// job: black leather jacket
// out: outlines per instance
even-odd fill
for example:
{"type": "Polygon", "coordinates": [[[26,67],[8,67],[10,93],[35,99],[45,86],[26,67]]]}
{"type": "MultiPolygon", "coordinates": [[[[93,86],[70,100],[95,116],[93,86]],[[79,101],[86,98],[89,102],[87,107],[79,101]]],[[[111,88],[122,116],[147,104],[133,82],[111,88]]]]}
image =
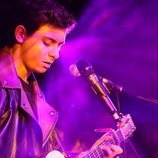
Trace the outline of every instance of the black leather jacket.
{"type": "Polygon", "coordinates": [[[46,145],[58,118],[58,113],[49,105],[45,101],[43,96],[40,91],[36,80],[33,81],[36,97],[36,101],[38,116],[38,118],[35,117],[31,107],[18,77],[10,54],[5,52],[1,52],[0,55],[0,158],[28,158],[41,157],[41,153],[43,149],[46,145]]]}

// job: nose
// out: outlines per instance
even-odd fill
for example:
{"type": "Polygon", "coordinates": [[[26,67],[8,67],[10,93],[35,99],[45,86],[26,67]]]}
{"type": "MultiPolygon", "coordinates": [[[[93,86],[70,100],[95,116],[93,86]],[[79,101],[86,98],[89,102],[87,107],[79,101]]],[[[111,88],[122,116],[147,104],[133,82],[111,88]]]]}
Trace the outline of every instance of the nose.
{"type": "Polygon", "coordinates": [[[58,59],[59,58],[59,54],[60,48],[56,46],[57,47],[52,48],[54,49],[49,51],[49,56],[55,58],[53,59],[58,59]]]}

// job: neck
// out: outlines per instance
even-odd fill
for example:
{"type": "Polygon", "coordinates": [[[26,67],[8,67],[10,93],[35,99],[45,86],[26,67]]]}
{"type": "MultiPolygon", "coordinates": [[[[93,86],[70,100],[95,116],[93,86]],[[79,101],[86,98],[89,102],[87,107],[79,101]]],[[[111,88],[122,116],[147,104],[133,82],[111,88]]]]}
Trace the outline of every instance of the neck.
{"type": "Polygon", "coordinates": [[[30,74],[30,73],[26,68],[22,60],[21,55],[20,46],[18,46],[18,44],[10,48],[7,48],[9,47],[4,48],[4,50],[10,53],[13,60],[14,65],[17,73],[19,77],[27,83],[28,83],[27,79],[30,74]]]}

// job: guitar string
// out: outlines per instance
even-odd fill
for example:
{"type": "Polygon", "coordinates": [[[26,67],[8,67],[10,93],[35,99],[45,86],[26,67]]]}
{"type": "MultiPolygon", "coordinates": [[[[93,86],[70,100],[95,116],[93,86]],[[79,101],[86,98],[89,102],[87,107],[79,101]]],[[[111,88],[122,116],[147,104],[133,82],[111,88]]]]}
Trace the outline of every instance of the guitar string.
{"type": "Polygon", "coordinates": [[[101,156],[104,156],[104,154],[102,150],[101,151],[100,147],[97,147],[91,151],[86,155],[82,158],[104,158],[101,156]]]}
{"type": "MultiPolygon", "coordinates": [[[[95,148],[92,150],[85,156],[83,158],[92,158],[93,156],[97,158],[104,158],[102,156],[104,156],[104,153],[102,149],[101,150],[99,146],[95,148]],[[100,157],[101,156],[101,157],[100,157]]],[[[102,143],[100,143],[106,146],[106,145],[109,145],[109,144],[116,144],[115,141],[112,139],[107,141],[107,140],[102,143]]]]}
{"type": "MultiPolygon", "coordinates": [[[[101,150],[99,146],[97,146],[97,147],[90,151],[88,154],[83,157],[84,158],[104,158],[101,156],[104,156],[104,153],[102,149],[101,150]]],[[[105,145],[106,146],[110,144],[117,144],[116,141],[117,140],[113,138],[116,136],[113,135],[112,139],[103,141],[101,144],[101,145],[105,145]]],[[[123,141],[124,139],[120,130],[119,129],[115,131],[117,136],[119,138],[118,142],[119,141],[118,143],[123,141]]]]}
{"type": "Polygon", "coordinates": [[[93,154],[90,154],[84,157],[85,158],[103,158],[104,156],[103,151],[99,151],[101,152],[99,152],[94,153],[93,151],[93,154]]]}

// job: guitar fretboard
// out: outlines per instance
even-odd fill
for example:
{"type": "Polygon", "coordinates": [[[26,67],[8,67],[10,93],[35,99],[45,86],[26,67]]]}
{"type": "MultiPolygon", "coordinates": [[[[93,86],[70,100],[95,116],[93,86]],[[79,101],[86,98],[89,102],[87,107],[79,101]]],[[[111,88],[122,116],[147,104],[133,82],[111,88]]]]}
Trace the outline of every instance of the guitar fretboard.
{"type": "Polygon", "coordinates": [[[101,145],[106,146],[110,144],[120,144],[123,140],[124,142],[124,139],[122,135],[122,133],[119,129],[117,130],[116,131],[112,133],[112,138],[109,140],[105,140],[98,146],[89,151],[89,153],[82,157],[85,158],[103,158],[105,157],[104,153],[100,147],[101,145]]]}

